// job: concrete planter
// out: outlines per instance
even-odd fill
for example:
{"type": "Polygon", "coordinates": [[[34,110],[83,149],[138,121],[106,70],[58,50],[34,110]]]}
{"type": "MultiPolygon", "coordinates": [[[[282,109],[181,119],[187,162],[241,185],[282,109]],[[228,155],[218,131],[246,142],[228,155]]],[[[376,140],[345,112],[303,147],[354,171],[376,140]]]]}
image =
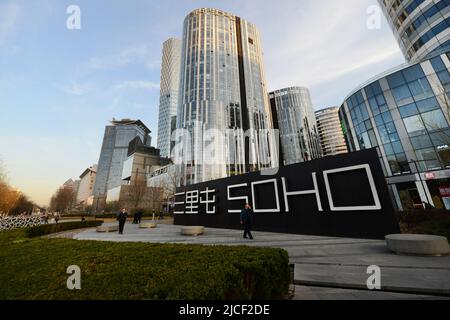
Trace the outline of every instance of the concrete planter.
{"type": "Polygon", "coordinates": [[[157,223],[155,222],[144,222],[140,224],[139,223],[139,228],[144,229],[148,229],[155,228],[157,227],[157,223]]]}
{"type": "Polygon", "coordinates": [[[438,236],[428,235],[400,234],[396,234],[392,235],[385,236],[387,246],[390,250],[398,254],[420,255],[427,256],[438,256],[447,255],[449,252],[449,244],[447,238],[438,236]]]}
{"type": "Polygon", "coordinates": [[[206,229],[202,226],[191,226],[187,227],[187,226],[181,228],[181,234],[187,236],[196,236],[204,234],[204,229],[206,229]]]}
{"type": "Polygon", "coordinates": [[[107,232],[105,233],[112,232],[117,232],[119,230],[119,226],[117,225],[103,225],[98,227],[97,227],[96,231],[99,232],[107,232]]]}

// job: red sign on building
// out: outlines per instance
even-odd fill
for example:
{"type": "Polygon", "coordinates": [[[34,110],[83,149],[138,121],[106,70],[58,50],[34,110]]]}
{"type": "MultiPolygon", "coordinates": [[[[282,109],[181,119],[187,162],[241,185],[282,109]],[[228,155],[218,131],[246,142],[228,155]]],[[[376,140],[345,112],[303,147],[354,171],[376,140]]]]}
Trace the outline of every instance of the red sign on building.
{"type": "Polygon", "coordinates": [[[450,188],[446,187],[442,188],[439,188],[441,196],[444,197],[450,197],[450,188]]]}

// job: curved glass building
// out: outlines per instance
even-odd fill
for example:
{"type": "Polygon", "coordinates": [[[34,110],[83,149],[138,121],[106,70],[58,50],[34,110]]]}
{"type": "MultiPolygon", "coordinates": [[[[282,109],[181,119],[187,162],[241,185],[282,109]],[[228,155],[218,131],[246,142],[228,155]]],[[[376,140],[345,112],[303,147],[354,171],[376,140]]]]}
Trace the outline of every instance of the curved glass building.
{"type": "Polygon", "coordinates": [[[339,111],[349,151],[353,151],[377,147],[387,181],[398,209],[408,209],[421,206],[425,202],[440,208],[450,209],[450,142],[450,52],[437,54],[426,59],[400,67],[364,84],[348,96],[339,111]]]}
{"type": "Polygon", "coordinates": [[[417,61],[427,57],[435,52],[443,52],[442,50],[450,47],[450,0],[378,0],[391,27],[405,57],[409,61],[417,61]]]}
{"type": "Polygon", "coordinates": [[[281,146],[280,164],[287,165],[308,161],[322,157],[322,152],[316,122],[314,110],[308,88],[298,87],[291,87],[271,92],[269,95],[274,123],[275,128],[279,130],[281,146]]]}
{"type": "Polygon", "coordinates": [[[181,175],[185,177],[183,183],[187,185],[249,172],[275,166],[278,160],[275,145],[265,130],[271,129],[272,123],[266,84],[260,35],[256,26],[234,15],[216,9],[205,8],[192,11],[184,20],[178,113],[177,120],[177,144],[175,152],[175,162],[182,165],[181,175]]]}

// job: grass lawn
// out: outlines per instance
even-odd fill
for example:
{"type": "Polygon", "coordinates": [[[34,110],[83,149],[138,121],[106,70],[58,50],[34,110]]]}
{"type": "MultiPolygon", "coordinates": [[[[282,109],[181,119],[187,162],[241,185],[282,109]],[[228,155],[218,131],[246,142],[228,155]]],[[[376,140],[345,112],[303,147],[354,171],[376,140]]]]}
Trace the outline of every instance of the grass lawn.
{"type": "Polygon", "coordinates": [[[50,231],[20,229],[0,233],[0,299],[187,299],[282,299],[287,296],[290,278],[287,252],[281,249],[241,247],[211,246],[100,242],[65,239],[29,238],[34,236],[49,233],[50,231]],[[70,265],[78,265],[81,270],[81,290],[68,290],[65,283],[70,275],[65,272],[70,265]]]}

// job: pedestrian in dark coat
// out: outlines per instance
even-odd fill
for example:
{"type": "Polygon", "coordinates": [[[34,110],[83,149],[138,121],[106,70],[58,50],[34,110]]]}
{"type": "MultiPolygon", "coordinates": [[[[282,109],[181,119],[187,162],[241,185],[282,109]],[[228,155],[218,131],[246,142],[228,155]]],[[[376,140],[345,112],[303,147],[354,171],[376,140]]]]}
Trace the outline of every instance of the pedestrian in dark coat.
{"type": "Polygon", "coordinates": [[[119,234],[123,234],[123,232],[127,217],[128,217],[128,214],[125,208],[124,207],[118,215],[117,214],[117,219],[119,223],[119,234]]]}
{"type": "Polygon", "coordinates": [[[253,241],[253,237],[251,231],[251,227],[253,212],[251,206],[247,203],[243,209],[242,209],[240,217],[241,221],[242,226],[243,224],[244,229],[244,233],[243,238],[246,239],[249,237],[253,241]]]}

